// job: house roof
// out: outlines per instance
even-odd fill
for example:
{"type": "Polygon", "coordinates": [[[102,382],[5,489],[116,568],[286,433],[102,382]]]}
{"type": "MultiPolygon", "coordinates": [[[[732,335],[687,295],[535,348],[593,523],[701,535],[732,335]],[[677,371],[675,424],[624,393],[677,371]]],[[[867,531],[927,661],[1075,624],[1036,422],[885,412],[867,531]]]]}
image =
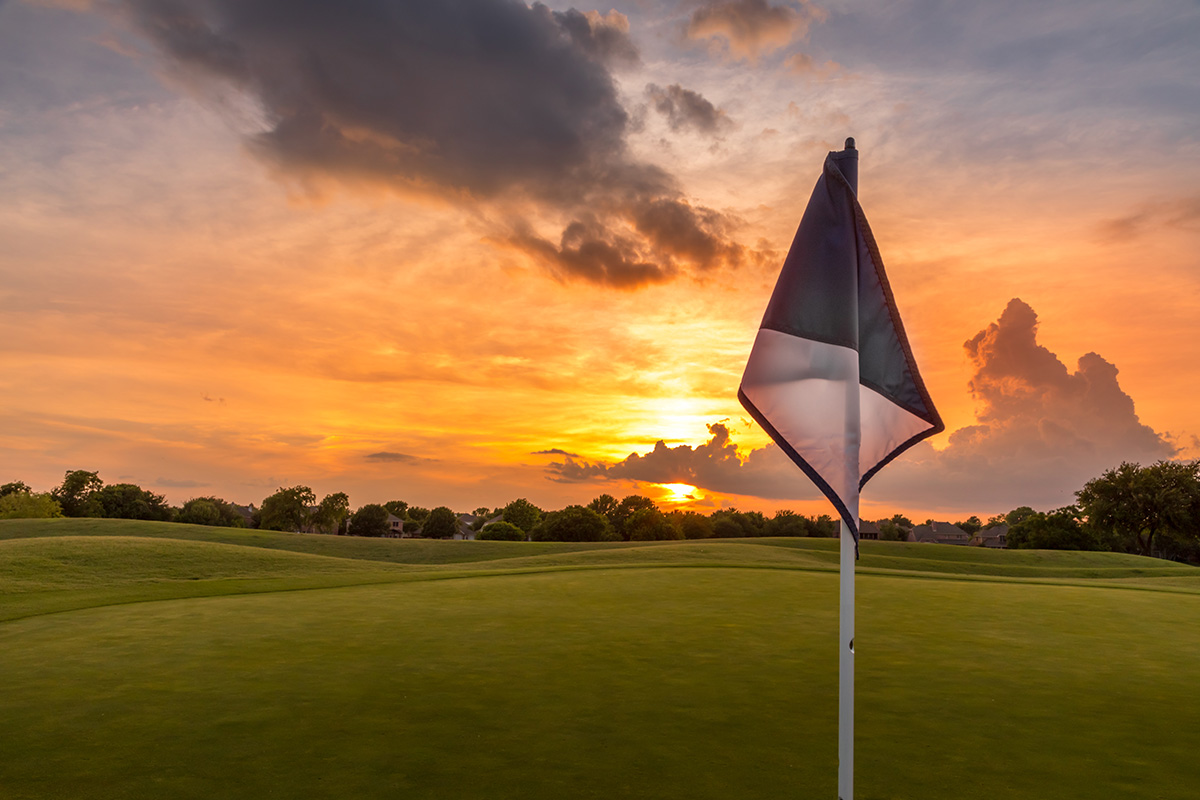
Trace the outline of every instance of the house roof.
{"type": "Polygon", "coordinates": [[[916,525],[911,532],[912,541],[921,542],[958,542],[965,543],[970,539],[969,535],[959,527],[948,522],[934,521],[930,524],[916,525]]]}

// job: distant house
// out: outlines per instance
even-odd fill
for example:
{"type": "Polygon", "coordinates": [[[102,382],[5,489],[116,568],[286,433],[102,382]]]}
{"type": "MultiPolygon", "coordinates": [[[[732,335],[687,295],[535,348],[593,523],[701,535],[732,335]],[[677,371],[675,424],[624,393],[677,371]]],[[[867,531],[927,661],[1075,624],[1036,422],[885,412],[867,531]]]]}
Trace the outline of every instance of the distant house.
{"type": "Polygon", "coordinates": [[[876,522],[859,519],[859,536],[860,540],[878,540],[880,537],[880,530],[876,522]]]}
{"type": "Polygon", "coordinates": [[[257,509],[253,503],[244,506],[234,503],[229,504],[237,514],[242,517],[244,523],[244,527],[249,528],[253,527],[252,521],[254,514],[257,509]]]}
{"type": "Polygon", "coordinates": [[[911,542],[934,543],[960,545],[967,545],[971,537],[959,527],[948,522],[939,522],[935,521],[930,524],[916,525],[908,535],[907,541],[911,542]]]}
{"type": "Polygon", "coordinates": [[[458,528],[453,537],[456,540],[474,540],[476,537],[476,531],[472,528],[478,518],[474,514],[458,514],[457,524],[458,528]]]}
{"type": "Polygon", "coordinates": [[[383,536],[386,538],[402,538],[403,534],[403,527],[404,521],[400,518],[389,512],[387,516],[388,532],[383,536]]]}
{"type": "Polygon", "coordinates": [[[978,546],[998,549],[1002,549],[1006,548],[1006,540],[1008,529],[1008,525],[1004,524],[1000,524],[992,527],[983,529],[970,539],[969,544],[973,546],[978,546]]]}

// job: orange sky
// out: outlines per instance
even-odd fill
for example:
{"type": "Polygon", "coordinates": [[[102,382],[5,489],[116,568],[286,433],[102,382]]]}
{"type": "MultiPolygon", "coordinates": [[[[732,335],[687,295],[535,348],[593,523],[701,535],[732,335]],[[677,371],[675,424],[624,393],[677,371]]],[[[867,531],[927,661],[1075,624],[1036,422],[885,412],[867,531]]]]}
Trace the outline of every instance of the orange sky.
{"type": "MultiPolygon", "coordinates": [[[[179,55],[148,32],[149,2],[81,10],[10,1],[0,12],[0,246],[0,477],[50,490],[68,469],[98,470],[105,482],[132,481],[180,502],[202,494],[255,503],[281,485],[349,492],[353,506],[395,498],[464,511],[525,496],[546,509],[587,501],[602,492],[673,496],[662,484],[612,474],[568,481],[551,464],[613,465],[656,444],[702,446],[723,420],[743,462],[769,442],[738,405],[736,387],[773,282],[826,152],[853,134],[862,150],[860,189],[923,375],[948,427],[930,452],[887,469],[864,493],[863,513],[950,517],[1065,504],[1080,482],[1125,458],[1200,457],[1194,395],[1200,384],[1200,172],[1194,11],[1151,6],[1133,23],[1120,12],[1079,4],[1088,24],[1060,28],[1055,56],[1040,51],[1056,17],[995,21],[986,7],[964,8],[946,28],[923,27],[923,3],[888,10],[896,19],[872,19],[871,4],[629,3],[586,17],[592,39],[565,38],[571,18],[509,5],[579,67],[601,110],[623,109],[627,118],[603,135],[577,129],[599,171],[538,174],[538,152],[519,170],[470,160],[506,136],[517,161],[531,116],[496,113],[494,126],[452,128],[459,159],[407,159],[430,142],[411,130],[443,131],[438,114],[477,99],[479,75],[492,75],[517,104],[529,77],[506,60],[475,75],[449,36],[450,61],[429,51],[431,106],[388,106],[388,71],[336,73],[325,125],[339,124],[344,151],[316,155],[259,135],[290,113],[263,76],[280,67],[264,57],[228,73],[179,55]],[[967,388],[979,368],[962,344],[997,320],[1014,297],[1038,313],[1037,342],[1074,372],[1078,358],[1093,351],[1118,368],[1119,386],[1160,445],[1115,445],[1102,431],[1131,423],[1128,409],[1086,406],[1095,423],[1074,429],[1073,470],[1059,470],[1047,430],[1072,422],[1060,389],[1038,389],[1016,355],[993,390],[1024,401],[1018,417],[993,419],[989,440],[949,451],[950,435],[993,406],[967,388]],[[526,230],[555,249],[567,224],[594,212],[596,235],[666,270],[649,285],[613,287],[574,268],[566,255],[540,256],[513,232],[526,230]],[[696,212],[697,226],[726,253],[708,262],[634,222],[653,201],[696,212]],[[628,201],[622,169],[658,181],[651,199],[628,201]],[[761,5],[790,13],[732,26],[761,5]]],[[[282,25],[268,46],[234,13],[208,22],[244,52],[304,52],[318,36],[329,64],[361,34],[282,25]]],[[[799,471],[781,473],[764,451],[762,474],[796,482],[794,495],[737,493],[698,483],[699,506],[826,511],[799,471]]],[[[314,101],[302,85],[286,102],[314,101]]],[[[563,103],[585,102],[567,85],[563,103]]]]}

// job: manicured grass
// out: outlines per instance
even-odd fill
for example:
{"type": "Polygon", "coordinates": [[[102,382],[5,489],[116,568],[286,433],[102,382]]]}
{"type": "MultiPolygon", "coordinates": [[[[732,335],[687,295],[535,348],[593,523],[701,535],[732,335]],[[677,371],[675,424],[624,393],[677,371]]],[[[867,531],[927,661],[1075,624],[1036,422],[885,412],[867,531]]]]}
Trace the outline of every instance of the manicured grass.
{"type": "MultiPolygon", "coordinates": [[[[359,798],[755,798],[836,796],[836,543],[829,540],[742,540],[589,546],[524,543],[383,541],[102,520],[0,522],[0,727],[0,798],[355,797],[359,798]]],[[[1193,798],[1200,776],[1194,748],[1200,734],[1200,569],[1111,554],[996,552],[940,546],[864,543],[858,586],[857,798],[1193,798]]]]}
{"type": "MultiPolygon", "coordinates": [[[[834,796],[836,749],[836,576],[814,572],[682,568],[564,572],[214,598],[102,608],[1,624],[0,781],[8,798],[213,797],[746,798],[834,796]]],[[[865,576],[860,584],[858,654],[858,798],[1192,798],[1200,777],[1193,746],[1200,736],[1199,597],[1025,584],[967,583],[865,576]]]]}

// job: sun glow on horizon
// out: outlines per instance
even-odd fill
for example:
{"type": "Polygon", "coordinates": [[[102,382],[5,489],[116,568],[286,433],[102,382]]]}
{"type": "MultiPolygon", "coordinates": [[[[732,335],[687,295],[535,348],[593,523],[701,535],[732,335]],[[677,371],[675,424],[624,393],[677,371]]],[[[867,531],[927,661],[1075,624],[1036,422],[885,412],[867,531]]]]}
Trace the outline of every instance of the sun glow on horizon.
{"type": "Polygon", "coordinates": [[[699,499],[703,496],[695,486],[683,483],[657,484],[669,493],[661,499],[665,502],[674,503],[682,503],[691,502],[699,499]]]}

